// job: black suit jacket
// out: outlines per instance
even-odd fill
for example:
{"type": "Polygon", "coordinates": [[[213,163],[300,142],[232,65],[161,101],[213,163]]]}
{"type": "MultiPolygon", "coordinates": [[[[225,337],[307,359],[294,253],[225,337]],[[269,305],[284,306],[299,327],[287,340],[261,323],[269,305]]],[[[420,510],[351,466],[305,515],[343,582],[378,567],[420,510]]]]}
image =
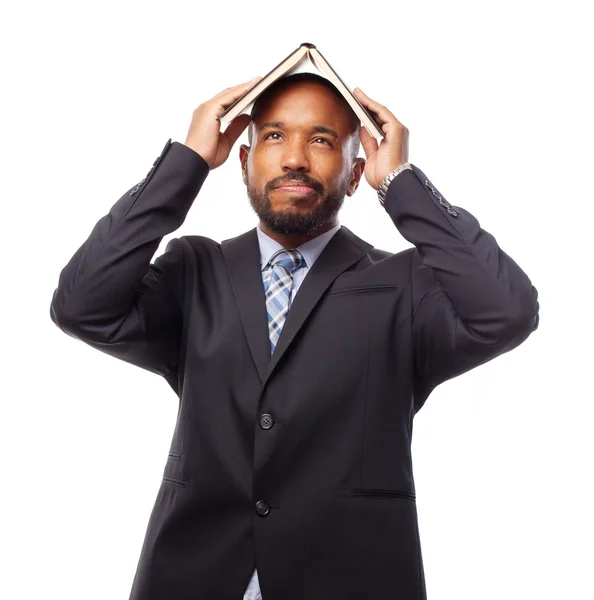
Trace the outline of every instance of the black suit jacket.
{"type": "Polygon", "coordinates": [[[220,243],[199,235],[171,239],[162,255],[150,264],[162,238],[181,226],[209,171],[205,160],[185,145],[169,140],[146,177],[117,201],[62,270],[51,303],[51,318],[63,331],[97,349],[164,377],[179,397],[178,418],[132,588],[132,600],[240,600],[256,565],[264,600],[358,600],[362,598],[410,600],[426,599],[410,449],[414,416],[437,385],[518,346],[538,326],[537,292],[528,277],[467,210],[449,204],[418,167],[402,172],[389,186],[385,207],[396,228],[415,247],[395,254],[377,249],[343,226],[333,237],[303,281],[291,307],[274,354],[270,356],[266,310],[256,229],[220,243]]]}

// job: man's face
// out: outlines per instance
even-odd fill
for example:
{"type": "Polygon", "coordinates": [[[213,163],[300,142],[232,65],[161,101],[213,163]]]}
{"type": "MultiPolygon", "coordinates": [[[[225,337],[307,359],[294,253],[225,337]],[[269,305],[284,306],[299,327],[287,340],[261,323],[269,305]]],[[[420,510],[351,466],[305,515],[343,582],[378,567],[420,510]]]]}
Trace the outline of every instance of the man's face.
{"type": "Polygon", "coordinates": [[[263,224],[272,231],[283,234],[309,235],[333,220],[343,204],[345,194],[351,196],[356,189],[364,168],[364,159],[359,158],[353,161],[350,157],[349,110],[325,87],[314,83],[302,82],[283,89],[263,107],[255,123],[251,148],[242,144],[240,150],[243,178],[251,205],[263,224]],[[283,185],[296,183],[311,187],[311,191],[279,189],[283,185]],[[319,126],[333,130],[337,136],[330,131],[320,130],[319,126]]]}

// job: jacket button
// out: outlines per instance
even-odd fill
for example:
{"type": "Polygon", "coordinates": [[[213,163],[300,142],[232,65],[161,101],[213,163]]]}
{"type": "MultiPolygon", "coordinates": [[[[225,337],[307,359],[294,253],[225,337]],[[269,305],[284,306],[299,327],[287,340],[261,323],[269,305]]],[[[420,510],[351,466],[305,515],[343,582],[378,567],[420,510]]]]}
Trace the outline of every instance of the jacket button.
{"type": "Polygon", "coordinates": [[[270,511],[270,506],[264,501],[258,501],[256,504],[256,511],[258,515],[263,516],[267,516],[270,511]]]}
{"type": "Polygon", "coordinates": [[[269,414],[263,414],[260,418],[260,425],[262,429],[267,430],[273,427],[274,423],[274,421],[271,415],[269,414]]]}

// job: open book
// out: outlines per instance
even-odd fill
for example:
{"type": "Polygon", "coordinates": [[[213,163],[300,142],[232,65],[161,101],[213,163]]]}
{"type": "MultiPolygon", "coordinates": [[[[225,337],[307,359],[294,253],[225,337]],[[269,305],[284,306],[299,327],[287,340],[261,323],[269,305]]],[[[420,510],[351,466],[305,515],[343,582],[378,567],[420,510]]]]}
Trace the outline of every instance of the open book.
{"type": "Polygon", "coordinates": [[[302,43],[299,47],[219,115],[216,119],[228,124],[241,113],[246,112],[257,98],[261,94],[274,82],[284,76],[306,70],[305,66],[309,60],[320,74],[329,80],[339,91],[351,107],[369,133],[379,141],[386,137],[381,128],[381,124],[374,115],[367,110],[324,58],[315,45],[308,43],[302,43]]]}

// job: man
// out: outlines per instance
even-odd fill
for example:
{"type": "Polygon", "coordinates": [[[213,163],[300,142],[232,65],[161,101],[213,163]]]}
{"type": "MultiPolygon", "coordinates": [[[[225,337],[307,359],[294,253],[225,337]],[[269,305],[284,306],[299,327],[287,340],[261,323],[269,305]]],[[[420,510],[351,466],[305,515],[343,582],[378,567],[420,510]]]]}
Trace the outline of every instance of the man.
{"type": "Polygon", "coordinates": [[[410,452],[413,418],[437,385],[520,345],[539,324],[537,292],[526,275],[468,211],[450,204],[420,169],[408,162],[408,131],[387,108],[354,89],[363,106],[376,114],[387,137],[378,145],[329,81],[300,73],[281,80],[256,102],[251,115],[239,115],[222,134],[216,117],[257,80],[227,89],[195,109],[185,144],[169,141],[143,181],[126,192],[100,221],[63,270],[51,304],[51,319],[65,332],[106,353],[163,376],[180,398],[178,417],[161,484],[149,523],[131,593],[132,600],[253,600],[296,600],[425,599],[426,595],[410,452]],[[162,255],[150,262],[163,236],[176,230],[183,222],[208,173],[222,164],[249,123],[249,146],[240,146],[241,173],[260,225],[221,244],[200,235],[172,239],[162,255]],[[395,254],[374,248],[336,220],[345,195],[353,195],[364,173],[396,228],[414,247],[395,254]],[[356,157],[361,142],[367,159],[356,157]]]}

